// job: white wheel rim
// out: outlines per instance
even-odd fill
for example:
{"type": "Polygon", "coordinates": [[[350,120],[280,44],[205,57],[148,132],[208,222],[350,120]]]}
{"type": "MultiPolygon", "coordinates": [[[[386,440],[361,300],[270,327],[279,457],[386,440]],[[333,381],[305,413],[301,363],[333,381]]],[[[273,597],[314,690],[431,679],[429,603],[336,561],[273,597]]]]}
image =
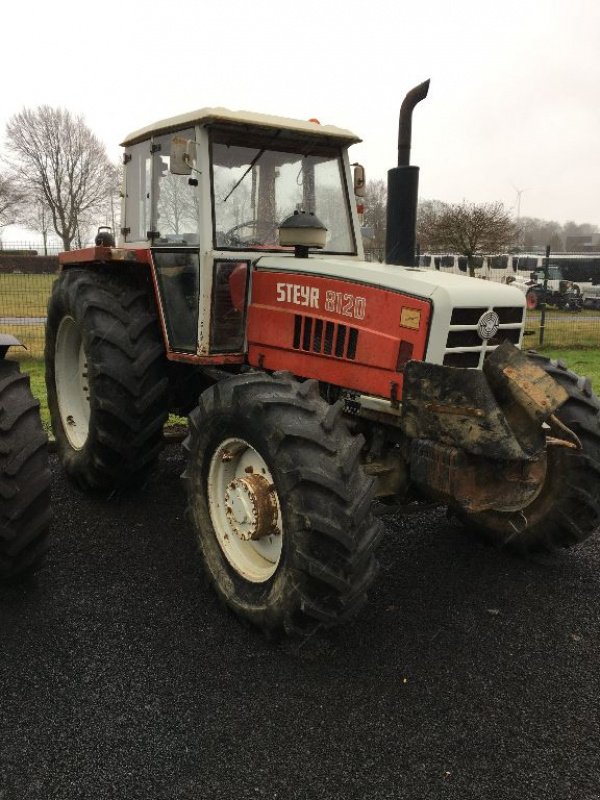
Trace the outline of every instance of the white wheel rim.
{"type": "Polygon", "coordinates": [[[87,360],[80,331],[74,319],[66,315],[61,321],[57,332],[55,352],[55,378],[58,408],[62,426],[69,443],[74,450],[81,450],[88,439],[90,415],[90,404],[87,360]]]}
{"type": "Polygon", "coordinates": [[[270,470],[261,455],[247,442],[238,438],[230,438],[223,441],[212,456],[208,477],[208,500],[211,519],[219,546],[230,564],[239,575],[252,583],[263,583],[273,576],[281,559],[283,534],[281,508],[270,470]]]}

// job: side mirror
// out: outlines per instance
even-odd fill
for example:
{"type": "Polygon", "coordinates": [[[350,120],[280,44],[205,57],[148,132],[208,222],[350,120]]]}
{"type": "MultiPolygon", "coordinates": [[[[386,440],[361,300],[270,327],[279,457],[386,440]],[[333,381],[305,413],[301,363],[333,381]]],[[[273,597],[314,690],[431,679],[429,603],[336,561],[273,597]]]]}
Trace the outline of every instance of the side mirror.
{"type": "Polygon", "coordinates": [[[176,175],[191,175],[196,163],[196,142],[175,135],[171,141],[170,172],[176,175]]]}
{"type": "Polygon", "coordinates": [[[357,163],[353,164],[354,170],[353,176],[354,192],[355,196],[364,197],[366,192],[366,183],[365,170],[363,166],[357,163]]]}

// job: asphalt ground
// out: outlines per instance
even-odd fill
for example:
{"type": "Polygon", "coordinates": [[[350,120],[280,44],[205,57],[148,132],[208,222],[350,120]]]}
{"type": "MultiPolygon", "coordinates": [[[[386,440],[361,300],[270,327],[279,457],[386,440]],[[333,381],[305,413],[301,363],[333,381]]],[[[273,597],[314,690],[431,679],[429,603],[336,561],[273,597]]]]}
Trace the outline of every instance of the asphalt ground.
{"type": "Polygon", "coordinates": [[[193,536],[185,520],[181,448],[170,446],[141,493],[104,499],[86,497],[65,482],[53,458],[55,515],[53,544],[46,567],[26,585],[0,588],[0,800],[134,798],[145,800],[235,798],[458,798],[557,798],[600,799],[600,613],[600,541],[571,552],[524,562],[472,540],[438,510],[390,520],[380,554],[382,569],[366,611],[350,626],[314,636],[302,645],[292,641],[269,642],[223,609],[203,579],[193,536]]]}

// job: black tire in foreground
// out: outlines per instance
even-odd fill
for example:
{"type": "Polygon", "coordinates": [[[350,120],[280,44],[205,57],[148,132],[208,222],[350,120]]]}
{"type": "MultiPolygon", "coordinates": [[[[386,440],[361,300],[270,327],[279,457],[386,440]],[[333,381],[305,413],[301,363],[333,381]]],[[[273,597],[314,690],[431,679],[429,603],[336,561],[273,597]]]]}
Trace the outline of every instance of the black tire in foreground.
{"type": "Polygon", "coordinates": [[[103,490],[135,486],[142,483],[159,454],[163,443],[162,430],[168,414],[168,383],[163,343],[148,287],[123,270],[117,275],[91,268],[66,270],[55,282],[48,309],[45,356],[48,402],[59,455],[68,475],[82,488],[103,490]]]}
{"type": "Polygon", "coordinates": [[[251,373],[222,381],[201,394],[198,408],[190,415],[190,434],[185,444],[189,459],[185,474],[191,518],[194,522],[207,573],[220,598],[239,615],[268,633],[284,632],[307,635],[318,627],[331,627],[352,617],[363,605],[378,568],[373,552],[381,532],[381,524],[371,513],[373,481],[364,474],[359,459],[364,437],[352,435],[341,413],[341,404],[330,406],[320,397],[317,381],[297,382],[287,374],[251,373]]]}
{"type": "Polygon", "coordinates": [[[555,413],[559,420],[576,434],[582,445],[580,450],[553,444],[548,444],[546,478],[540,494],[519,514],[488,511],[469,515],[459,512],[459,517],[474,531],[496,544],[522,554],[533,552],[549,552],[579,544],[599,530],[600,524],[600,402],[593,393],[588,379],[578,376],[561,363],[532,352],[527,355],[568,391],[569,398],[555,413]]]}
{"type": "Polygon", "coordinates": [[[0,360],[0,579],[5,580],[31,573],[41,566],[47,549],[50,518],[50,474],[47,451],[47,437],[42,428],[39,415],[39,403],[31,394],[28,376],[21,374],[18,363],[0,360]]]}

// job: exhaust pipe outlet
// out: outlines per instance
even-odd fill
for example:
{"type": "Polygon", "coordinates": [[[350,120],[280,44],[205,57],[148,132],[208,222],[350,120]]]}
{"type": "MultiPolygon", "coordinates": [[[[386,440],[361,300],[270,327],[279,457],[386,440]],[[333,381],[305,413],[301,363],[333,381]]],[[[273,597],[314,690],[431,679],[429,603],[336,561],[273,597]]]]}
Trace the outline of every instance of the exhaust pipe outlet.
{"type": "Polygon", "coordinates": [[[399,123],[398,150],[398,166],[388,171],[387,221],[386,238],[386,264],[413,266],[415,254],[419,167],[409,165],[412,133],[412,114],[415,106],[427,96],[430,82],[428,79],[407,93],[401,105],[399,123]]]}

